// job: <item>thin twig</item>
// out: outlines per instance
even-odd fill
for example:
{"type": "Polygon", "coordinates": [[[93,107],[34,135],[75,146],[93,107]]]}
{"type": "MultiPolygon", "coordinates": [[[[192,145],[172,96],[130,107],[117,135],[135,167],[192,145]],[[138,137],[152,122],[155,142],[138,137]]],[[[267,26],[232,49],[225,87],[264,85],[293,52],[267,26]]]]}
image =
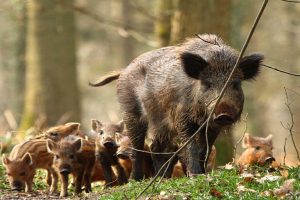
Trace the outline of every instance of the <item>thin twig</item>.
{"type": "Polygon", "coordinates": [[[136,1],[133,1],[131,0],[129,1],[132,7],[137,11],[148,18],[153,21],[159,20],[159,17],[158,17],[154,15],[150,14],[149,9],[147,9],[137,4],[136,1]]]}
{"type": "Polygon", "coordinates": [[[214,42],[214,43],[206,40],[202,38],[199,34],[195,34],[198,38],[205,42],[210,44],[219,46],[220,48],[220,44],[217,42],[216,38],[214,42]]]}
{"type": "Polygon", "coordinates": [[[219,97],[216,102],[215,106],[213,107],[212,111],[208,117],[205,135],[206,136],[207,152],[206,150],[205,162],[206,164],[209,155],[208,132],[208,124],[216,108],[224,94],[226,89],[229,84],[229,83],[232,78],[234,73],[238,67],[239,63],[245,52],[251,39],[257,25],[261,17],[268,2],[268,0],[264,0],[264,1],[255,20],[244,44],[242,48],[238,58],[225,84],[220,93],[219,97]]]}
{"type": "Polygon", "coordinates": [[[286,164],[286,154],[287,156],[286,149],[286,145],[287,139],[285,136],[284,149],[284,156],[283,161],[284,167],[286,164]]]}
{"type": "MultiPolygon", "coordinates": [[[[264,0],[264,1],[260,10],[249,33],[247,38],[240,53],[236,63],[231,72],[225,84],[220,93],[219,97],[216,101],[216,103],[212,109],[208,117],[202,124],[198,129],[181,147],[170,157],[168,161],[166,161],[158,171],[157,173],[146,187],[140,192],[136,198],[137,199],[139,199],[145,192],[155,181],[163,169],[163,168],[167,166],[170,161],[184,148],[198,135],[205,125],[208,124],[209,120],[211,119],[212,115],[216,108],[221,98],[222,98],[231,78],[232,78],[233,74],[235,71],[247,47],[256,27],[265,8],[268,2],[268,0],[264,0]]],[[[206,131],[206,141],[208,147],[208,142],[207,133],[206,131]]],[[[208,156],[208,152],[207,150],[205,161],[206,162],[208,156]]]]}
{"type": "Polygon", "coordinates": [[[134,39],[151,47],[157,47],[157,46],[156,42],[152,41],[151,41],[143,36],[143,35],[134,30],[132,27],[124,26],[124,24],[113,21],[104,20],[98,15],[89,11],[82,7],[75,5],[73,5],[74,10],[91,18],[92,19],[117,31],[117,32],[121,37],[130,36],[134,39]]]}
{"type": "Polygon", "coordinates": [[[291,124],[287,124],[287,127],[283,127],[285,128],[289,131],[292,141],[294,147],[296,152],[298,161],[300,161],[299,151],[298,151],[294,138],[293,133],[294,123],[295,125],[294,120],[294,115],[291,109],[289,100],[287,91],[285,87],[284,87],[286,99],[286,101],[285,105],[287,106],[291,119],[291,124]]]}
{"type": "Polygon", "coordinates": [[[149,154],[158,155],[171,155],[175,153],[176,152],[154,152],[142,150],[137,149],[132,147],[127,147],[130,149],[136,151],[145,153],[149,154]]]}
{"type": "Polygon", "coordinates": [[[279,69],[275,68],[276,67],[271,67],[271,66],[264,64],[260,64],[263,66],[276,71],[286,74],[294,76],[300,76],[300,74],[293,73],[279,69]]]}
{"type": "Polygon", "coordinates": [[[300,3],[300,1],[294,0],[283,0],[281,1],[292,3],[300,3]]]}
{"type": "Polygon", "coordinates": [[[248,112],[243,120],[245,122],[245,126],[243,134],[240,138],[236,143],[233,150],[234,150],[234,156],[233,163],[235,162],[236,158],[236,151],[237,147],[242,141],[247,131],[248,127],[247,120],[248,114],[248,112]]]}

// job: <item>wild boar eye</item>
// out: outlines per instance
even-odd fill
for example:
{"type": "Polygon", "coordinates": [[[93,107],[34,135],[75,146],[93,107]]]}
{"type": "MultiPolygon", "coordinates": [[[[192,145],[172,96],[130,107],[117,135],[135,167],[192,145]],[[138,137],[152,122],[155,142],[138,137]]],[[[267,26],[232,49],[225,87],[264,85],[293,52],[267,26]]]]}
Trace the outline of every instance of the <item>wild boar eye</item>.
{"type": "Polygon", "coordinates": [[[50,135],[56,137],[58,136],[58,133],[56,132],[51,132],[50,135]]]}
{"type": "Polygon", "coordinates": [[[260,146],[256,146],[255,149],[256,150],[260,150],[260,146]]]}
{"type": "Polygon", "coordinates": [[[21,172],[20,175],[21,176],[25,176],[25,172],[21,172]]]}
{"type": "Polygon", "coordinates": [[[235,89],[239,89],[241,85],[241,81],[237,80],[234,80],[232,83],[232,87],[235,89]]]}
{"type": "Polygon", "coordinates": [[[206,89],[210,89],[212,86],[212,82],[207,80],[203,81],[202,83],[206,89]]]}

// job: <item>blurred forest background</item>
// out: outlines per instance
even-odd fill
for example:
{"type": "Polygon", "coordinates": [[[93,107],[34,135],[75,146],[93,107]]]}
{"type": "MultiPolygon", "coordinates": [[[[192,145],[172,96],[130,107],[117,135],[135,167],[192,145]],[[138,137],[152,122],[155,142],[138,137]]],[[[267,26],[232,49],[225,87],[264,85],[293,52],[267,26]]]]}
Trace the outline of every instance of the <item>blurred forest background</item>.
{"type": "MultiPolygon", "coordinates": [[[[262,1],[258,0],[118,0],[8,0],[0,2],[0,94],[0,138],[4,148],[36,133],[46,127],[71,121],[78,121],[82,123],[82,129],[86,131],[90,130],[90,120],[95,118],[105,122],[117,122],[122,118],[117,101],[115,83],[99,88],[90,88],[87,82],[96,80],[110,71],[124,68],[138,55],[153,49],[182,42],[185,37],[192,37],[197,33],[211,33],[218,34],[230,45],[239,50],[247,35],[262,1]]],[[[294,126],[292,131],[296,144],[300,150],[300,82],[299,78],[283,74],[264,68],[256,81],[244,84],[245,102],[243,118],[247,118],[247,132],[257,136],[274,135],[274,155],[281,163],[284,155],[284,144],[286,138],[287,164],[295,164],[298,160],[287,128],[292,125],[291,117],[286,102],[293,112],[294,126]],[[287,88],[287,98],[283,87],[287,88]]],[[[294,4],[273,0],[269,4],[261,20],[247,51],[252,52],[259,52],[265,55],[265,63],[286,70],[300,73],[300,4],[294,4]]],[[[234,131],[218,138],[217,145],[219,163],[223,164],[231,160],[233,146],[244,133],[245,123],[242,119],[234,131]]]]}

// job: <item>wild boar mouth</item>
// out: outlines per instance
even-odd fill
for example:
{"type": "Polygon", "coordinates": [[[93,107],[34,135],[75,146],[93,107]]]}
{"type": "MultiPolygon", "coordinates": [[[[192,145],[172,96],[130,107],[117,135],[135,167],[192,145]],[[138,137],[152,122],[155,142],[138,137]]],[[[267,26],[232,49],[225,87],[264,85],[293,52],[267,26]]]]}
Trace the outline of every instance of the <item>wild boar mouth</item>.
{"type": "Polygon", "coordinates": [[[129,159],[129,154],[125,152],[117,152],[117,154],[116,154],[119,159],[123,159],[124,160],[129,159]]]}
{"type": "Polygon", "coordinates": [[[215,115],[213,121],[218,124],[221,125],[230,125],[234,123],[235,122],[234,118],[226,113],[222,113],[220,114],[216,116],[215,115]]]}

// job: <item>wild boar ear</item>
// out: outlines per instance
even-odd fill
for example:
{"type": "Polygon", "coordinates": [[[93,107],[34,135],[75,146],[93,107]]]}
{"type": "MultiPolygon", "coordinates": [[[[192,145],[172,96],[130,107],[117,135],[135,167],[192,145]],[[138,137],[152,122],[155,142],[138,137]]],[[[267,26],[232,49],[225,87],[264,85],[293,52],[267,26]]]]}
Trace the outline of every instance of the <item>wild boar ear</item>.
{"type": "Polygon", "coordinates": [[[124,122],[122,119],[118,124],[119,129],[119,133],[122,133],[124,129],[124,122]]]}
{"type": "Polygon", "coordinates": [[[202,57],[196,54],[188,53],[184,53],[181,55],[181,59],[185,73],[190,77],[195,79],[199,79],[199,76],[201,72],[208,64],[202,57]]]}
{"type": "Polygon", "coordinates": [[[4,154],[3,153],[2,160],[3,165],[7,165],[11,162],[9,158],[4,154]]]}
{"type": "Polygon", "coordinates": [[[33,161],[30,153],[26,153],[22,158],[22,160],[25,164],[30,165],[34,164],[33,163],[33,161]]]}
{"type": "Polygon", "coordinates": [[[53,153],[53,150],[57,148],[57,144],[51,140],[48,139],[47,142],[47,150],[49,153],[53,153]]]}
{"type": "Polygon", "coordinates": [[[95,131],[99,130],[102,126],[102,124],[99,120],[93,119],[92,120],[92,130],[95,131]]]}
{"type": "Polygon", "coordinates": [[[81,138],[79,139],[77,139],[73,144],[74,147],[76,152],[80,152],[82,147],[82,144],[83,142],[81,138]]]}
{"type": "Polygon", "coordinates": [[[245,133],[243,140],[242,147],[244,148],[248,148],[249,146],[249,141],[250,137],[248,133],[245,133]]]}
{"type": "Polygon", "coordinates": [[[239,66],[242,71],[244,80],[249,80],[255,78],[255,76],[257,76],[260,70],[260,65],[262,62],[264,58],[264,56],[260,54],[251,54],[253,55],[246,56],[242,58],[239,64],[239,66]]]}
{"type": "Polygon", "coordinates": [[[78,131],[80,127],[80,123],[74,122],[69,122],[65,124],[71,131],[78,131]]]}
{"type": "Polygon", "coordinates": [[[265,139],[267,144],[271,146],[272,146],[272,138],[273,138],[272,134],[269,134],[265,139]]]}

